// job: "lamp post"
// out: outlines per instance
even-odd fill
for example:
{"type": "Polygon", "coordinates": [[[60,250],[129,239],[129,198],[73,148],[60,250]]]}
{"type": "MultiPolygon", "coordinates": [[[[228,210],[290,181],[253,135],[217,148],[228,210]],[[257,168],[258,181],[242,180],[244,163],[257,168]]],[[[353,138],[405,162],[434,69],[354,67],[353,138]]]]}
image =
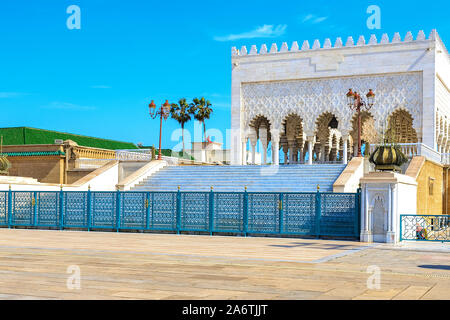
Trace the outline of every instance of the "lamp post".
{"type": "Polygon", "coordinates": [[[162,160],[161,149],[161,145],[162,125],[162,119],[167,120],[167,119],[169,115],[171,106],[167,99],[164,104],[162,104],[159,110],[156,110],[156,105],[153,100],[152,100],[150,104],[149,103],[150,116],[152,119],[156,119],[159,115],[160,117],[160,126],[159,145],[159,149],[158,160],[162,160]]]}
{"type": "Polygon", "coordinates": [[[347,102],[350,109],[357,112],[358,120],[358,157],[362,157],[361,150],[361,109],[363,108],[369,111],[374,104],[375,99],[375,95],[371,88],[366,95],[367,99],[367,102],[363,100],[361,96],[357,92],[353,92],[351,88],[349,91],[346,95],[347,97],[347,102]]]}

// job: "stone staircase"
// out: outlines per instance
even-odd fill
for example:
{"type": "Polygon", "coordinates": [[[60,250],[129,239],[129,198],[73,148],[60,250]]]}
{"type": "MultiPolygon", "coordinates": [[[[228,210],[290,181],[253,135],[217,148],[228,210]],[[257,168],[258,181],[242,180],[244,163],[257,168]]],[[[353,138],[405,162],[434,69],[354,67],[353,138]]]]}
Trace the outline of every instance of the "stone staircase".
{"type": "Polygon", "coordinates": [[[169,166],[162,169],[156,173],[145,179],[139,184],[134,187],[131,191],[177,191],[179,185],[181,191],[209,191],[212,185],[215,192],[242,192],[246,186],[248,192],[316,192],[318,184],[322,192],[333,192],[333,184],[345,168],[345,165],[339,164],[318,164],[316,165],[300,165],[274,166],[169,166]]]}

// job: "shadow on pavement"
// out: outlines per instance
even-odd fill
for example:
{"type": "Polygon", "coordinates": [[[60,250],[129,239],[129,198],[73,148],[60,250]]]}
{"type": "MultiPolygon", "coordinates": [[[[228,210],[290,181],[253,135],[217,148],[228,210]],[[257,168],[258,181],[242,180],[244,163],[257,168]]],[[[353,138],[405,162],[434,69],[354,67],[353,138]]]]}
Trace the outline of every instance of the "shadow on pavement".
{"type": "Polygon", "coordinates": [[[419,265],[418,267],[422,268],[431,269],[448,270],[450,270],[450,266],[446,265],[419,265]]]}

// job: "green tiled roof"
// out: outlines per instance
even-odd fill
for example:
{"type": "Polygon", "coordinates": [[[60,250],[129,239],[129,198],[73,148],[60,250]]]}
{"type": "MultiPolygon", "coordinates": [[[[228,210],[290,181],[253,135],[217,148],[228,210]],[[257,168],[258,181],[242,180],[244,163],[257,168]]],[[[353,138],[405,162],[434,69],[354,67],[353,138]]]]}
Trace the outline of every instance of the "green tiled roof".
{"type": "Polygon", "coordinates": [[[80,146],[112,150],[123,149],[138,149],[138,147],[133,143],[98,138],[74,134],[24,127],[17,127],[13,128],[0,128],[0,135],[3,136],[3,145],[25,145],[48,144],[54,144],[55,140],[59,139],[64,141],[69,140],[75,141],[80,146]]]}
{"type": "Polygon", "coordinates": [[[46,152],[8,152],[2,154],[8,157],[14,157],[33,156],[56,156],[60,155],[64,157],[65,153],[61,151],[50,151],[46,152]]]}

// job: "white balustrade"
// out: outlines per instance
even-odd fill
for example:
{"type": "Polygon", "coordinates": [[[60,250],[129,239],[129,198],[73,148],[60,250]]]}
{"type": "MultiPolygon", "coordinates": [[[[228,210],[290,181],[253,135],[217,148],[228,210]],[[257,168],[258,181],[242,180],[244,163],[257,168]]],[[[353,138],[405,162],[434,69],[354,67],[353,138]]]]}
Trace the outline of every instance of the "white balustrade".
{"type": "Polygon", "coordinates": [[[148,153],[138,152],[134,152],[118,150],[117,152],[116,150],[116,159],[114,160],[125,161],[151,161],[152,159],[152,155],[148,153]]]}

